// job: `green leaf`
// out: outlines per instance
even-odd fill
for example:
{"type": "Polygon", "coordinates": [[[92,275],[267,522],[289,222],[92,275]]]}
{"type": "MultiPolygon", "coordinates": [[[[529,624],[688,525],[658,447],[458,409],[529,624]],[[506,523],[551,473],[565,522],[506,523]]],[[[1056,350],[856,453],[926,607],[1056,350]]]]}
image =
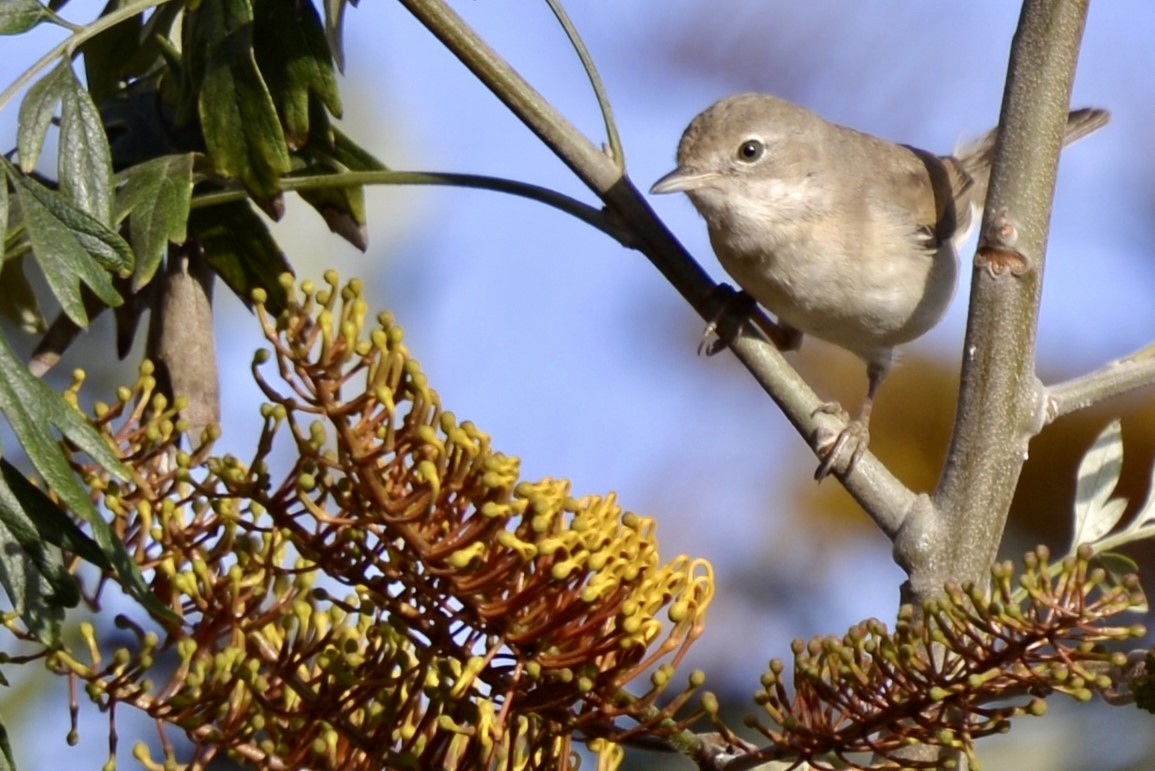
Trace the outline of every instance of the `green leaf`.
{"type": "MultiPolygon", "coordinates": [[[[123,84],[147,69],[138,65],[146,62],[150,63],[156,60],[155,45],[152,37],[143,35],[143,7],[141,12],[123,21],[84,42],[80,49],[83,56],[87,88],[94,101],[101,102],[117,93],[123,84]]],[[[138,0],[108,0],[100,16],[104,17],[138,0]]]]}
{"type": "Polygon", "coordinates": [[[268,297],[267,306],[271,314],[279,314],[285,307],[287,298],[285,288],[279,283],[279,276],[285,272],[291,272],[291,267],[269,232],[264,222],[246,200],[215,206],[193,209],[189,219],[190,236],[195,237],[200,244],[206,259],[215,271],[241,300],[251,307],[253,288],[264,288],[268,297]]]}
{"type": "MultiPolygon", "coordinates": [[[[59,646],[65,608],[59,603],[52,602],[53,588],[44,574],[29,555],[22,551],[19,542],[6,527],[6,523],[0,522],[0,585],[30,633],[43,644],[51,648],[59,646]]],[[[55,551],[58,563],[60,555],[55,551]]],[[[56,566],[62,570],[62,563],[56,566]]]]}
{"type": "MultiPolygon", "coordinates": [[[[0,771],[16,771],[17,766],[14,760],[7,730],[3,723],[0,723],[0,771]]],[[[0,679],[3,679],[3,685],[8,686],[7,680],[0,674],[0,679]]]]}
{"type": "Polygon", "coordinates": [[[53,16],[46,7],[36,0],[0,0],[0,35],[18,34],[27,31],[43,21],[53,21],[53,16]]]}
{"type": "MultiPolygon", "coordinates": [[[[50,508],[55,508],[43,493],[35,488],[6,461],[0,462],[0,581],[13,606],[30,632],[46,646],[55,647],[59,645],[65,608],[77,606],[80,596],[75,579],[67,570],[60,550],[40,538],[31,508],[39,507],[42,499],[50,508]],[[13,481],[23,493],[23,497],[9,485],[13,481]]],[[[57,510],[59,518],[65,516],[57,510]]]]}
{"type": "Polygon", "coordinates": [[[55,427],[97,463],[121,479],[128,479],[128,471],[97,432],[77,409],[68,404],[61,395],[31,373],[10,349],[6,341],[0,336],[0,410],[5,416],[18,440],[36,469],[67,505],[80,515],[94,510],[86,492],[72,473],[51,433],[51,427],[55,427]]]}
{"type": "Polygon", "coordinates": [[[57,220],[72,231],[77,241],[98,263],[108,270],[128,274],[133,269],[134,259],[131,247],[110,227],[89,215],[55,192],[21,174],[5,160],[0,158],[17,193],[17,200],[21,201],[21,194],[30,195],[57,220]]]}
{"type": "MultiPolygon", "coordinates": [[[[30,246],[53,292],[67,315],[81,327],[89,322],[80,291],[81,282],[86,283],[100,299],[109,306],[119,305],[122,299],[115,290],[107,273],[95,260],[109,255],[94,255],[91,248],[94,243],[101,244],[103,251],[112,249],[111,242],[118,241],[126,251],[129,247],[111,230],[79,210],[56,193],[23,176],[5,160],[3,165],[13,183],[30,246]],[[87,228],[87,234],[78,228],[87,228]]],[[[127,265],[131,265],[131,251],[127,265]]]]}
{"type": "Polygon", "coordinates": [[[117,175],[117,184],[122,184],[117,195],[114,221],[119,222],[127,216],[131,243],[136,256],[136,266],[133,278],[133,289],[138,290],[151,281],[161,261],[168,242],[183,244],[186,238],[193,182],[193,153],[179,155],[167,155],[132,167],[117,175]]]}
{"type": "Polygon", "coordinates": [[[58,177],[61,193],[83,211],[105,226],[111,223],[112,181],[111,154],[99,111],[89,94],[76,78],[72,70],[68,68],[67,87],[62,94],[58,164],[58,177]]]}
{"type": "Polygon", "coordinates": [[[333,160],[348,170],[357,171],[385,171],[389,168],[378,159],[334,126],[333,132],[334,140],[329,152],[333,160]]]}
{"type": "Polygon", "coordinates": [[[37,545],[48,544],[71,553],[103,570],[113,570],[113,564],[93,539],[82,531],[76,523],[50,499],[46,493],[34,485],[14,466],[7,461],[0,459],[0,482],[17,505],[15,517],[8,511],[0,511],[0,518],[20,539],[23,546],[26,542],[31,553],[37,545]]]}
{"type": "MultiPolygon", "coordinates": [[[[351,186],[299,191],[299,196],[320,213],[332,231],[341,236],[363,252],[367,248],[368,242],[363,186],[351,186]]],[[[303,166],[293,173],[314,175],[352,171],[370,171],[387,169],[381,162],[334,127],[332,144],[311,143],[298,154],[303,166]]]]}
{"type": "MultiPolygon", "coordinates": [[[[81,414],[48,385],[33,375],[11,350],[4,338],[0,335],[0,409],[35,469],[68,509],[89,524],[93,539],[106,559],[114,568],[125,590],[158,616],[170,619],[174,617],[152,594],[124,545],[96,510],[86,490],[73,472],[51,431],[54,426],[71,442],[103,468],[123,480],[128,478],[128,471],[98,433],[81,414]]],[[[78,541],[69,540],[61,530],[61,542],[78,546],[78,541]]]]}
{"type": "Polygon", "coordinates": [[[32,334],[42,333],[47,326],[42,314],[35,294],[24,273],[24,261],[22,257],[7,258],[0,267],[0,313],[26,332],[32,334]]]}
{"type": "Polygon", "coordinates": [[[6,246],[7,230],[9,218],[9,200],[7,179],[5,174],[5,178],[0,183],[0,261],[6,258],[6,246]]]}
{"type": "Polygon", "coordinates": [[[17,148],[21,170],[26,173],[31,173],[35,168],[40,156],[47,130],[55,114],[57,106],[68,89],[72,73],[67,61],[65,60],[29,88],[21,104],[18,115],[17,138],[17,148]]]}
{"type": "MultiPolygon", "coordinates": [[[[310,140],[310,121],[317,101],[333,115],[339,117],[342,111],[340,95],[325,33],[315,7],[310,3],[288,3],[281,0],[253,0],[253,10],[256,27],[262,32],[255,40],[255,57],[281,119],[289,148],[303,147],[310,140]]],[[[329,127],[322,112],[323,129],[329,127]]]]}
{"type": "Polygon", "coordinates": [[[277,211],[270,203],[281,194],[280,177],[289,171],[290,159],[285,137],[268,89],[257,67],[252,44],[253,14],[249,0],[215,0],[201,3],[186,14],[184,48],[190,58],[190,76],[199,79],[198,110],[205,143],[216,170],[223,176],[238,179],[264,208],[277,211]]]}
{"type": "MultiPolygon", "coordinates": [[[[173,76],[167,73],[165,78],[153,77],[139,79],[112,97],[101,102],[100,107],[110,140],[114,169],[123,170],[162,156],[177,154],[192,150],[203,151],[204,147],[199,128],[193,119],[189,125],[176,125],[168,105],[169,97],[165,95],[165,83],[172,80],[173,76]]],[[[163,8],[178,7],[179,3],[170,3],[163,8]]]]}
{"type": "MultiPolygon", "coordinates": [[[[6,548],[0,550],[0,563],[19,555],[25,558],[21,567],[32,565],[40,574],[51,591],[35,599],[56,607],[74,607],[79,603],[80,595],[74,577],[66,570],[59,547],[45,539],[41,530],[51,530],[44,521],[36,522],[47,511],[55,512],[57,523],[61,521],[80,538],[87,538],[67,516],[56,507],[47,496],[33,485],[14,467],[6,461],[0,461],[0,532],[0,539],[6,548]]],[[[12,587],[5,587],[18,609],[29,601],[16,586],[16,592],[21,596],[14,596],[12,587]]],[[[62,540],[63,534],[58,532],[57,542],[62,540]]],[[[9,565],[4,572],[13,573],[9,565]]],[[[109,564],[103,559],[104,567],[109,564]]]]}
{"type": "Polygon", "coordinates": [[[1081,461],[1078,469],[1076,489],[1074,546],[1095,543],[1113,529],[1126,509],[1126,500],[1121,498],[1111,499],[1121,473],[1123,450],[1120,421],[1114,420],[1104,429],[1081,461]]]}

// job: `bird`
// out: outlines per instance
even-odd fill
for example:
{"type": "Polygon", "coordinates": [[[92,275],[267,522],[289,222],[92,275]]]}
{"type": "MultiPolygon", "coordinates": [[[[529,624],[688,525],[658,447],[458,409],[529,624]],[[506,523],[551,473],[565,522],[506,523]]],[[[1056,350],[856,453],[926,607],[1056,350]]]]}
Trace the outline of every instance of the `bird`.
{"type": "MultiPolygon", "coordinates": [[[[828,121],[812,111],[766,93],[742,93],[721,99],[693,118],[678,143],[676,168],[653,183],[651,194],[685,193],[706,222],[710,243],[721,265],[745,292],[776,317],[781,348],[795,348],[807,334],[856,354],[866,365],[867,393],[853,421],[836,403],[827,403],[817,410],[841,415],[848,423],[837,436],[819,440],[816,449],[821,461],[815,476],[824,479],[845,450],[853,452],[845,467],[850,470],[869,443],[869,420],[877,390],[894,364],[896,347],[922,336],[941,320],[954,294],[959,270],[957,251],[984,205],[997,132],[994,128],[953,155],[939,155],[908,145],[898,144],[828,121]]],[[[1068,144],[1104,126],[1110,118],[1106,110],[1088,108],[1070,111],[1062,143],[1068,144]]]]}

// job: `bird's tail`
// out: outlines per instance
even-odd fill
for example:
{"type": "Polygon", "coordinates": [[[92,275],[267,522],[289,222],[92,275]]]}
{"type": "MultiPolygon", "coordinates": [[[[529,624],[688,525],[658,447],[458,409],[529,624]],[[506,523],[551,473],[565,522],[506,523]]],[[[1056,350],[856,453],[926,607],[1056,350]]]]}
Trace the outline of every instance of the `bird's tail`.
{"type": "MultiPolygon", "coordinates": [[[[985,200],[990,168],[993,161],[994,149],[998,134],[997,127],[961,149],[955,154],[963,168],[973,179],[976,187],[974,199],[981,205],[985,200]]],[[[1108,111],[1096,108],[1083,108],[1069,112],[1062,145],[1068,145],[1106,125],[1111,117],[1108,111]]]]}

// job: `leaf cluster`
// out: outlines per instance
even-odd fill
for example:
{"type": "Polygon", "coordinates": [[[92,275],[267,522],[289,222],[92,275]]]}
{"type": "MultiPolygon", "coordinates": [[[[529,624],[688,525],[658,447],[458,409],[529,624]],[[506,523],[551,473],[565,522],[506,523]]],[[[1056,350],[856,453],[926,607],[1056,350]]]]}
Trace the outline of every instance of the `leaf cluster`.
{"type": "MultiPolygon", "coordinates": [[[[57,14],[63,3],[11,0],[0,9],[0,34],[15,36],[43,23],[62,26],[71,34],[0,93],[0,110],[27,86],[19,107],[15,145],[0,161],[0,313],[28,332],[44,332],[48,323],[29,271],[40,273],[61,312],[51,327],[80,330],[106,308],[115,308],[122,352],[127,350],[141,313],[154,301],[154,281],[172,246],[196,254],[247,303],[253,290],[261,287],[274,314],[284,308],[284,290],[278,278],[290,265],[250,200],[274,218],[283,210],[282,187],[288,177],[381,168],[374,159],[341,134],[331,122],[343,110],[329,41],[338,42],[342,2],[327,2],[325,22],[312,4],[261,0],[110,2],[91,23],[76,25],[57,14]],[[198,201],[231,189],[235,195],[207,206],[198,201]],[[44,154],[55,134],[55,163],[44,154]]],[[[115,475],[126,479],[127,472],[71,404],[39,381],[0,336],[0,409],[32,465],[63,502],[89,523],[90,535],[76,528],[7,460],[0,476],[0,541],[15,546],[0,553],[0,583],[25,621],[45,641],[56,642],[63,609],[78,602],[77,588],[62,569],[61,546],[104,570],[112,565],[137,597],[151,603],[136,568],[100,519],[57,447],[53,428],[115,475]]],[[[333,226],[362,249],[365,245],[363,192],[359,186],[329,186],[301,193],[333,226]]]]}

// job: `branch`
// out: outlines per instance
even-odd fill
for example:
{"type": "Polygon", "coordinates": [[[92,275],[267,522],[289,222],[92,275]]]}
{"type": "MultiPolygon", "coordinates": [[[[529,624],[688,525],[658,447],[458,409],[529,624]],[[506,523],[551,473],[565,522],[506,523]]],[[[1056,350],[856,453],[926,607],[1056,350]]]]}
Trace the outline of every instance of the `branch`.
{"type": "MultiPolygon", "coordinates": [[[[389,170],[347,171],[336,173],[281,178],[282,190],[295,192],[346,187],[357,185],[415,185],[448,186],[490,190],[533,200],[564,212],[607,234],[625,245],[629,245],[630,234],[609,218],[604,211],[545,187],[503,178],[472,174],[389,170]]],[[[193,209],[249,199],[248,192],[237,183],[225,189],[196,195],[190,204],[193,209]]]]}
{"type": "Polygon", "coordinates": [[[896,545],[896,557],[916,564],[906,600],[918,603],[939,593],[946,580],[984,582],[997,551],[1030,438],[1038,429],[1039,384],[1034,374],[1034,348],[1045,251],[1058,158],[1088,0],[1026,0],[1012,46],[1007,82],[978,251],[974,267],[958,409],[947,463],[933,498],[944,537],[928,544],[910,540],[896,545]]]}
{"type": "Polygon", "coordinates": [[[1115,360],[1092,372],[1047,388],[1044,397],[1044,421],[1048,424],[1063,415],[1089,407],[1099,402],[1132,390],[1155,384],[1155,343],[1125,357],[1115,360]]]}
{"type": "MultiPolygon", "coordinates": [[[[717,285],[691,257],[649,207],[640,191],[632,184],[616,160],[597,148],[465,24],[443,0],[398,0],[412,14],[489,89],[604,202],[612,218],[634,236],[626,243],[642,252],[707,322],[716,316],[717,285]]],[[[749,327],[728,344],[765,392],[776,402],[803,437],[813,437],[819,426],[813,412],[823,403],[781,355],[778,350],[749,327]]],[[[855,463],[851,473],[841,475],[844,486],[888,536],[895,536],[908,513],[926,499],[913,494],[868,451],[855,463]]]]}

